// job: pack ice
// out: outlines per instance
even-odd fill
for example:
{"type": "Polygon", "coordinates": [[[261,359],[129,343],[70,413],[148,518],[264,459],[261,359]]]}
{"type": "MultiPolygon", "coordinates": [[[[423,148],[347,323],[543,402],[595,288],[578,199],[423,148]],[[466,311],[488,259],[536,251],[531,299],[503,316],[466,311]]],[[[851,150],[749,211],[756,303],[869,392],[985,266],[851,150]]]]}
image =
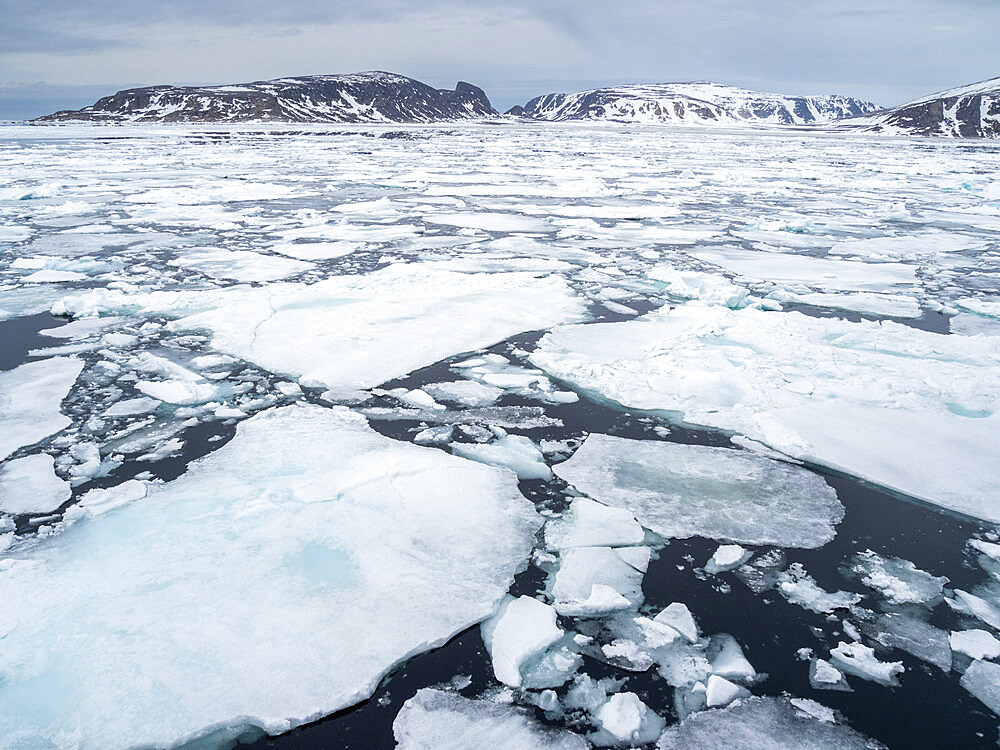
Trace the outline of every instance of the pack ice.
{"type": "Polygon", "coordinates": [[[560,477],[599,502],[629,511],[647,528],[667,538],[705,537],[749,544],[812,548],[821,546],[834,537],[834,528],[845,512],[833,489],[820,477],[807,470],[745,451],[657,441],[627,439],[592,433],[571,458],[552,469],[560,477]]]}
{"type": "Polygon", "coordinates": [[[989,521],[1000,521],[1000,443],[995,438],[1000,432],[1000,338],[947,336],[910,328],[899,324],[810,317],[801,314],[690,305],[656,311],[631,322],[559,327],[542,338],[530,361],[557,378],[595,396],[626,407],[660,412],[680,421],[741,434],[793,457],[841,471],[928,502],[989,521]]]}
{"type": "Polygon", "coordinates": [[[83,362],[75,357],[55,357],[48,359],[26,363],[12,370],[0,373],[0,423],[4,426],[0,433],[0,462],[20,448],[34,443],[67,427],[71,420],[60,412],[60,405],[83,368],[83,362]]]}
{"type": "Polygon", "coordinates": [[[492,613],[530,551],[541,521],[509,472],[383,437],[368,428],[363,418],[342,408],[294,406],[266,411],[240,424],[232,442],[194,463],[177,481],[149,486],[147,496],[77,521],[55,536],[13,549],[0,563],[0,749],[17,750],[28,747],[95,749],[175,745],[211,733],[217,741],[255,726],[273,734],[366,699],[392,664],[433,646],[492,613]]]}
{"type": "Polygon", "coordinates": [[[276,283],[263,288],[237,287],[218,291],[136,292],[97,290],[62,299],[52,312],[84,317],[115,312],[174,318],[171,329],[210,332],[214,349],[244,359],[272,372],[297,378],[302,385],[345,391],[374,386],[456,353],[484,347],[518,333],[585,318],[585,306],[562,279],[525,273],[468,274],[425,268],[420,263],[392,265],[367,275],[334,277],[312,284],[276,283]]]}

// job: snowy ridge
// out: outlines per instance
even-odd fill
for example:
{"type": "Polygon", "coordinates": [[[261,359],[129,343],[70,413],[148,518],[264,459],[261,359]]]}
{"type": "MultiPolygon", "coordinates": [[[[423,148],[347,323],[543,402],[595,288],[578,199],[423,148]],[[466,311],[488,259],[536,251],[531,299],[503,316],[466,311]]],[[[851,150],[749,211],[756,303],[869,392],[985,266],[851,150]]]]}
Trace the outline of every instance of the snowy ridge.
{"type": "Polygon", "coordinates": [[[351,123],[422,122],[490,117],[497,114],[482,89],[461,81],[454,90],[438,89],[398,74],[375,71],[353,74],[294,77],[245,84],[199,87],[159,86],[122,90],[80,110],[67,110],[41,117],[37,121],[85,120],[95,122],[347,122],[351,123]]]}
{"type": "Polygon", "coordinates": [[[876,114],[872,116],[852,119],[843,124],[874,132],[879,132],[892,135],[911,135],[980,138],[1000,138],[1000,77],[942,91],[876,114]]]}
{"type": "Polygon", "coordinates": [[[579,92],[571,94],[548,94],[531,100],[522,108],[516,108],[511,112],[533,119],[552,121],[579,120],[598,120],[650,124],[690,124],[791,126],[825,123],[841,118],[863,115],[877,111],[878,105],[858,99],[836,95],[803,97],[764,93],[716,83],[697,82],[642,85],[627,85],[579,92]]]}

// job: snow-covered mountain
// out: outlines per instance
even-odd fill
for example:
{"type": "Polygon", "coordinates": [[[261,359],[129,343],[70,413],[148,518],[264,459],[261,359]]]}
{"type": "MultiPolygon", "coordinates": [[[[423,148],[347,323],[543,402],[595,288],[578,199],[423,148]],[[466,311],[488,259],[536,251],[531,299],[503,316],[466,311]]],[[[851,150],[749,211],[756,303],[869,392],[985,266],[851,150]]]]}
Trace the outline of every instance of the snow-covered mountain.
{"type": "Polygon", "coordinates": [[[844,125],[889,134],[979,138],[1000,138],[1000,77],[939,92],[873,115],[846,121],[844,125]]]}
{"type": "Polygon", "coordinates": [[[876,104],[858,99],[837,95],[809,97],[762,93],[715,83],[696,82],[643,85],[626,85],[567,94],[549,94],[532,99],[522,108],[515,108],[508,113],[534,119],[552,121],[577,120],[603,120],[621,122],[653,124],[775,125],[780,126],[807,125],[830,122],[837,119],[867,114],[880,110],[876,104]]]}
{"type": "Polygon", "coordinates": [[[460,81],[454,90],[436,89],[411,78],[387,72],[365,72],[353,74],[294,77],[245,84],[201,87],[159,86],[122,90],[82,109],[61,111],[39,118],[35,121],[83,120],[97,122],[242,122],[253,121],[276,122],[423,122],[490,117],[498,114],[481,88],[460,81]]]}

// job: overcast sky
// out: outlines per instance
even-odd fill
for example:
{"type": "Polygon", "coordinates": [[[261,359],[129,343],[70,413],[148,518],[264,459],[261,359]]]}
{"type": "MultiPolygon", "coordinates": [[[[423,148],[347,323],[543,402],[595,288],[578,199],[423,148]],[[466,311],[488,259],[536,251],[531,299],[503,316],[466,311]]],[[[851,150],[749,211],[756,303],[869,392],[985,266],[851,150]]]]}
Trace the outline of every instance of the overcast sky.
{"type": "Polygon", "coordinates": [[[120,88],[164,83],[195,84],[244,82],[283,76],[379,69],[402,73],[439,87],[452,87],[459,78],[482,86],[502,110],[542,93],[578,90],[617,83],[710,80],[788,94],[843,93],[891,105],[940,89],[1000,75],[1000,0],[632,0],[445,0],[437,2],[385,0],[0,0],[0,118],[28,117],[86,104],[120,88]]]}

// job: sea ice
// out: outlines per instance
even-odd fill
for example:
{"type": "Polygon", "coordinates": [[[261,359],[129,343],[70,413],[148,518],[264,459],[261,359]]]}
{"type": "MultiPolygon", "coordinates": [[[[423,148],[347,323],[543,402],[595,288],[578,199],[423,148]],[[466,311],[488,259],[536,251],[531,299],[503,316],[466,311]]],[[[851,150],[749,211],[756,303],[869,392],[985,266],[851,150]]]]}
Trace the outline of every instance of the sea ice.
{"type": "Polygon", "coordinates": [[[595,723],[601,731],[590,737],[596,746],[621,745],[627,747],[642,745],[655,741],[660,735],[665,725],[664,719],[651,710],[634,692],[613,694],[593,715],[595,723]]]}
{"type": "Polygon", "coordinates": [[[180,479],[148,487],[148,496],[72,524],[61,533],[8,554],[0,579],[3,679],[0,683],[0,748],[46,747],[103,750],[108,747],[175,746],[215,730],[234,736],[252,725],[276,733],[364,700],[395,662],[434,646],[492,613],[533,546],[540,519],[506,472],[378,435],[348,409],[298,405],[265,411],[239,424],[231,442],[192,464],[180,479]]]}
{"type": "Polygon", "coordinates": [[[193,269],[213,278],[222,279],[231,279],[243,282],[261,282],[278,280],[301,273],[312,268],[314,264],[292,259],[243,250],[234,250],[206,248],[186,251],[167,263],[173,266],[193,269]]]}
{"type": "Polygon", "coordinates": [[[705,566],[705,571],[710,574],[714,574],[737,568],[745,562],[752,556],[752,552],[746,550],[740,545],[731,544],[729,545],[720,545],[705,566]]]}
{"type": "Polygon", "coordinates": [[[505,435],[491,443],[485,444],[456,442],[451,444],[453,454],[469,459],[496,466],[504,466],[512,470],[522,480],[534,479],[549,480],[552,476],[551,470],[545,462],[543,455],[536,445],[526,436],[505,435]]]}
{"type": "Polygon", "coordinates": [[[815,579],[808,575],[801,563],[793,563],[788,570],[777,574],[777,589],[789,602],[819,614],[828,614],[838,609],[850,609],[862,599],[861,595],[844,591],[828,592],[817,585],[815,579]]]}
{"type": "Polygon", "coordinates": [[[513,687],[521,686],[523,677],[521,667],[533,657],[543,652],[561,638],[564,632],[557,624],[556,610],[551,606],[527,595],[515,599],[511,597],[505,599],[496,613],[482,623],[481,630],[484,642],[491,656],[495,676],[500,681],[513,687]]]}
{"type": "Polygon", "coordinates": [[[629,511],[603,505],[588,498],[578,497],[573,500],[567,510],[563,515],[548,522],[544,530],[546,546],[553,549],[563,549],[575,547],[600,546],[616,547],[641,544],[645,536],[642,528],[629,511]]]}
{"type": "Polygon", "coordinates": [[[12,370],[0,372],[0,424],[4,425],[0,433],[0,461],[22,447],[33,444],[67,427],[72,421],[60,412],[60,406],[83,367],[83,362],[75,357],[57,357],[23,364],[12,370]]]}
{"type": "Polygon", "coordinates": [[[487,699],[469,699],[455,693],[424,687],[403,704],[393,724],[393,730],[398,750],[469,750],[473,748],[488,748],[492,750],[585,750],[591,746],[584,738],[569,731],[546,727],[532,717],[527,710],[487,699]]]}
{"type": "Polygon", "coordinates": [[[54,459],[48,454],[40,453],[6,461],[0,463],[0,512],[14,515],[31,513],[36,514],[49,513],[57,509],[70,498],[71,492],[70,484],[56,476],[54,469],[54,459]]]}
{"type": "Polygon", "coordinates": [[[1000,457],[1000,339],[936,334],[892,323],[858,322],[785,313],[687,304],[633,321],[557,328],[542,338],[530,361],[579,390],[627,407],[668,413],[678,421],[739,433],[792,457],[823,465],[947,508],[987,520],[1000,521],[1000,477],[994,469],[1000,457]]]}
{"type": "Polygon", "coordinates": [[[640,605],[643,600],[641,587],[643,575],[649,562],[650,549],[646,547],[632,547],[616,548],[595,546],[564,549],[560,553],[559,567],[551,581],[551,593],[556,611],[563,615],[583,617],[596,616],[640,605]]]}
{"type": "Polygon", "coordinates": [[[721,248],[713,251],[703,251],[691,253],[698,259],[724,268],[740,276],[774,282],[806,284],[811,287],[827,290],[860,291],[881,291],[896,285],[912,285],[917,283],[916,266],[898,263],[870,263],[783,253],[756,252],[734,248],[721,248]]]}
{"type": "Polygon", "coordinates": [[[101,290],[64,298],[53,309],[76,316],[93,316],[100,312],[124,311],[146,315],[179,318],[169,325],[172,330],[209,332],[215,350],[247,360],[266,370],[296,378],[301,385],[347,392],[373,387],[449,356],[487,346],[522,331],[548,327],[569,320],[581,320],[586,316],[584,304],[561,278],[539,278],[529,273],[465,274],[425,270],[417,263],[392,265],[366,275],[333,277],[310,285],[279,282],[263,288],[238,287],[224,290],[132,293],[101,290]]]}
{"type": "Polygon", "coordinates": [[[991,660],[1000,657],[1000,641],[987,631],[979,629],[973,629],[964,631],[952,631],[949,638],[951,650],[965,654],[975,660],[991,660]]]}
{"type": "Polygon", "coordinates": [[[623,508],[634,514],[642,525],[665,537],[682,538],[701,536],[757,545],[770,544],[791,547],[818,547],[831,540],[844,511],[833,490],[821,477],[804,469],[744,451],[659,441],[634,440],[592,433],[569,460],[553,467],[554,472],[582,492],[607,505],[623,508]]]}
{"type": "Polygon", "coordinates": [[[755,697],[738,701],[723,709],[694,713],[681,722],[666,729],[657,746],[659,750],[724,750],[728,748],[744,748],[756,750],[831,750],[878,750],[882,745],[843,725],[826,722],[799,710],[787,698],[755,697]]]}
{"type": "Polygon", "coordinates": [[[839,669],[850,674],[886,685],[898,685],[897,677],[905,671],[902,662],[883,662],[877,659],[873,649],[859,642],[846,643],[841,641],[836,648],[831,650],[830,662],[839,669]]]}
{"type": "Polygon", "coordinates": [[[962,676],[959,684],[983,703],[995,714],[1000,716],[1000,665],[990,661],[976,660],[969,667],[962,676]]]}
{"type": "Polygon", "coordinates": [[[852,569],[865,585],[880,592],[887,601],[894,604],[918,604],[931,605],[942,597],[944,585],[948,583],[948,578],[934,576],[915,567],[912,562],[896,558],[883,557],[870,550],[855,555],[852,569]]]}

